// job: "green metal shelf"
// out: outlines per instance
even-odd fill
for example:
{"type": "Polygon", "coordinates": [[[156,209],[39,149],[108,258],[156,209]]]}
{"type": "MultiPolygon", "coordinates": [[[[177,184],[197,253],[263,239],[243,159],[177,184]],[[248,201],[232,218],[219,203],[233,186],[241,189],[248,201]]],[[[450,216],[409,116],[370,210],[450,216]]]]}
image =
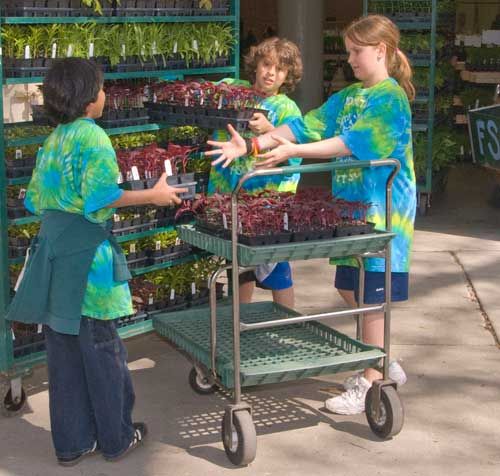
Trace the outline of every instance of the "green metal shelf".
{"type": "Polygon", "coordinates": [[[29,183],[31,177],[21,177],[19,178],[7,179],[7,185],[20,185],[29,183]]]}
{"type": "MultiPolygon", "coordinates": [[[[230,56],[232,66],[161,71],[114,73],[105,74],[105,79],[164,78],[162,79],[182,79],[186,76],[207,76],[215,74],[226,74],[239,78],[240,0],[231,0],[230,14],[223,16],[214,15],[163,17],[20,17],[0,18],[0,27],[6,24],[14,25],[53,24],[81,24],[91,22],[104,24],[125,23],[231,23],[235,45],[230,56]]],[[[8,240],[7,225],[22,225],[38,221],[39,217],[26,217],[8,221],[6,206],[0,206],[0,271],[2,275],[0,282],[0,373],[8,378],[19,376],[24,377],[31,368],[45,361],[46,353],[40,352],[14,359],[11,326],[3,317],[10,300],[9,265],[15,262],[22,262],[23,258],[8,260],[8,240]]],[[[25,137],[15,137],[5,140],[6,125],[0,121],[0,156],[4,155],[5,147],[17,147],[28,145],[41,144],[47,136],[42,134],[43,130],[34,130],[32,134],[25,137]]],[[[153,266],[132,270],[132,274],[136,276],[152,271],[194,261],[209,254],[203,253],[190,256],[153,266]]],[[[146,125],[117,128],[105,130],[110,135],[125,134],[141,132],[156,131],[169,127],[167,124],[152,123],[146,125]]],[[[152,321],[147,320],[142,322],[122,327],[118,330],[123,339],[152,331],[152,321]]],[[[7,180],[5,163],[0,159],[0,201],[4,202],[7,185],[24,184],[30,182],[28,177],[7,180]]],[[[0,60],[0,76],[3,84],[11,85],[18,84],[41,83],[44,78],[4,78],[3,64],[0,60]]],[[[164,227],[116,238],[121,242],[136,239],[175,229],[173,227],[164,227]]],[[[29,122],[12,124],[11,127],[36,126],[29,122]]],[[[0,113],[3,113],[3,101],[0,100],[0,113]]],[[[0,52],[3,40],[0,36],[0,52]]]]}
{"type": "MultiPolygon", "coordinates": [[[[227,66],[225,67],[203,68],[171,70],[147,71],[128,72],[120,73],[105,73],[104,78],[108,80],[127,79],[154,78],[175,79],[188,75],[206,75],[228,73],[232,73],[236,72],[236,66],[227,66]]],[[[19,84],[25,84],[42,83],[44,78],[42,77],[33,77],[29,78],[23,77],[18,78],[8,78],[4,79],[4,84],[8,85],[19,84]]]]}
{"type": "Polygon", "coordinates": [[[126,326],[121,327],[118,329],[118,333],[122,339],[130,338],[153,330],[153,323],[152,319],[149,319],[135,324],[131,324],[126,326]]]}
{"type": "Polygon", "coordinates": [[[118,16],[104,17],[7,17],[2,19],[0,23],[11,24],[70,24],[93,23],[105,24],[122,23],[195,23],[218,22],[233,22],[237,19],[234,15],[222,16],[164,16],[122,17],[118,16]]]}
{"type": "MultiPolygon", "coordinates": [[[[117,331],[122,339],[127,339],[153,330],[153,323],[152,318],[138,323],[120,327],[117,331]]],[[[46,351],[42,351],[19,357],[14,359],[14,370],[29,369],[35,367],[33,366],[44,364],[46,360],[46,351]]]]}
{"type": "Polygon", "coordinates": [[[47,353],[44,351],[33,353],[25,356],[14,358],[14,369],[26,369],[31,368],[37,365],[45,363],[46,358],[46,354],[47,353]]]}
{"type": "MultiPolygon", "coordinates": [[[[108,135],[114,135],[134,133],[143,132],[156,131],[170,127],[166,124],[158,123],[150,123],[148,124],[108,129],[104,129],[108,135]]],[[[5,143],[6,147],[19,147],[27,145],[31,145],[39,143],[43,143],[47,136],[36,136],[32,137],[25,137],[23,138],[6,140],[5,143]]],[[[21,180],[26,180],[25,178],[18,179],[9,179],[9,185],[20,184],[25,183],[29,182],[29,178],[24,182],[21,180]],[[13,182],[17,180],[19,182],[13,182]]],[[[24,127],[35,126],[37,125],[29,122],[23,124],[24,127]]]]}
{"type": "Polygon", "coordinates": [[[133,269],[129,270],[134,277],[158,270],[164,269],[178,265],[200,260],[201,259],[210,256],[212,254],[204,252],[199,253],[194,253],[185,257],[146,267],[133,269]]]}
{"type": "Polygon", "coordinates": [[[159,233],[173,231],[177,230],[175,226],[169,226],[165,227],[162,227],[142,232],[125,235],[116,237],[116,241],[119,243],[140,239],[145,237],[152,236],[159,233]]]}
{"type": "Polygon", "coordinates": [[[33,223],[40,221],[40,217],[38,216],[32,215],[34,216],[29,216],[21,218],[13,219],[8,220],[8,224],[11,225],[23,225],[33,223]]]}

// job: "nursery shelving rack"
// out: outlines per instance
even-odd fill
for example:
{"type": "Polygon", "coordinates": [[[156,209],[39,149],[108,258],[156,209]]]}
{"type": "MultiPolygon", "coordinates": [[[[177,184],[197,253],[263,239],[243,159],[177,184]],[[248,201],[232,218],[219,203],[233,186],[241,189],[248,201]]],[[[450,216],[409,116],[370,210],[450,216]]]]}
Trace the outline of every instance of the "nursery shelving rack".
{"type": "MultiPolygon", "coordinates": [[[[436,57],[437,11],[437,0],[421,0],[415,1],[401,0],[376,0],[377,4],[385,5],[385,14],[389,13],[401,31],[429,32],[430,38],[430,48],[429,57],[412,61],[412,66],[421,66],[429,68],[429,83],[427,92],[422,94],[417,91],[416,103],[427,104],[428,115],[427,124],[415,124],[412,129],[414,133],[423,133],[427,136],[425,180],[417,185],[418,207],[420,214],[425,214],[427,209],[430,205],[430,199],[432,187],[432,162],[433,136],[435,117],[435,91],[436,57]],[[416,14],[410,9],[417,4],[424,6],[429,14],[421,17],[416,16],[399,19],[391,14],[399,11],[416,14]]],[[[363,14],[377,13],[370,9],[370,0],[363,0],[363,14]]]]}
{"type": "MultiPolygon", "coordinates": [[[[29,178],[7,179],[4,159],[6,147],[17,147],[42,143],[46,136],[39,136],[8,139],[4,137],[5,129],[11,126],[3,123],[3,102],[4,86],[16,84],[41,83],[44,79],[40,77],[14,78],[4,78],[2,47],[0,36],[0,77],[2,84],[0,91],[0,174],[0,271],[1,275],[0,292],[0,394],[2,410],[11,413],[20,410],[25,402],[26,398],[22,385],[22,377],[28,374],[34,366],[45,361],[45,352],[37,352],[21,357],[14,357],[12,332],[9,324],[4,318],[10,299],[9,265],[22,262],[23,259],[8,259],[8,226],[13,224],[20,225],[38,221],[38,217],[27,217],[9,220],[7,214],[7,186],[28,183],[29,178]]],[[[124,23],[201,23],[212,22],[231,24],[235,41],[230,58],[230,66],[172,70],[117,73],[105,73],[105,80],[144,78],[182,79],[186,76],[222,74],[239,77],[239,34],[240,0],[230,0],[229,15],[177,16],[142,16],[42,17],[10,17],[0,16],[0,31],[3,25],[52,24],[80,24],[90,22],[105,24],[124,23]]],[[[144,125],[107,129],[109,135],[154,131],[167,127],[163,124],[151,123],[144,125]]],[[[176,260],[145,268],[132,270],[132,274],[136,275],[196,260],[207,254],[198,253],[176,260]]],[[[119,332],[125,339],[152,330],[152,320],[148,320],[120,328],[119,332]]],[[[119,237],[118,242],[129,241],[173,229],[173,227],[166,227],[119,237]]],[[[15,123],[15,126],[27,126],[33,123],[15,123]]]]}

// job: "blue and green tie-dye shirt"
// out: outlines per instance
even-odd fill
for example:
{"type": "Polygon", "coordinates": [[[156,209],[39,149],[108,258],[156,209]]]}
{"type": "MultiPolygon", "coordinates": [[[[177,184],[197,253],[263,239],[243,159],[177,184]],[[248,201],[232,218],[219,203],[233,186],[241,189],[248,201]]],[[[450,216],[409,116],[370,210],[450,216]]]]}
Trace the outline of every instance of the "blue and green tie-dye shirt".
{"type": "MultiPolygon", "coordinates": [[[[384,158],[395,158],[401,162],[401,170],[397,175],[393,184],[392,229],[397,235],[392,244],[392,272],[409,272],[416,203],[416,186],[413,162],[410,107],[406,94],[394,79],[388,78],[372,87],[364,89],[360,83],[354,84],[331,96],[325,104],[289,125],[298,142],[305,143],[339,136],[352,152],[352,156],[339,158],[334,160],[347,161],[355,159],[362,160],[374,160],[384,158]]],[[[385,183],[391,169],[387,167],[356,169],[335,172],[332,177],[332,191],[334,195],[349,200],[361,200],[371,204],[367,217],[368,221],[374,222],[377,229],[385,229],[385,183]]],[[[384,272],[384,260],[379,258],[370,258],[366,260],[366,270],[384,272]]]]}
{"type": "MultiPolygon", "coordinates": [[[[211,169],[208,191],[209,194],[217,193],[230,193],[235,187],[243,175],[253,169],[256,159],[252,156],[244,156],[233,161],[229,167],[223,169],[221,163],[211,169]]],[[[269,111],[267,117],[270,123],[275,127],[289,123],[293,120],[302,117],[300,110],[294,101],[282,93],[262,99],[258,107],[269,111]]],[[[295,192],[300,178],[300,174],[291,174],[289,175],[278,175],[253,178],[246,182],[243,187],[247,192],[258,192],[264,190],[276,190],[282,192],[295,192]]],[[[213,140],[220,141],[231,140],[227,130],[216,130],[213,135],[213,140]]],[[[250,87],[250,82],[229,78],[222,80],[229,84],[236,84],[250,87]]],[[[297,158],[288,159],[288,165],[299,165],[303,159],[297,158]]]]}
{"type": "MultiPolygon", "coordinates": [[[[45,210],[57,210],[84,215],[89,220],[96,223],[103,223],[113,215],[115,209],[105,207],[119,199],[123,191],[116,185],[119,171],[114,150],[107,134],[90,119],[82,118],[68,124],[60,124],[45,141],[37,156],[36,166],[26,194],[25,207],[33,213],[40,214],[45,210]]],[[[106,239],[97,249],[90,270],[82,307],[82,315],[99,319],[112,319],[133,313],[130,291],[127,282],[115,282],[113,276],[113,252],[110,243],[106,239]]]]}

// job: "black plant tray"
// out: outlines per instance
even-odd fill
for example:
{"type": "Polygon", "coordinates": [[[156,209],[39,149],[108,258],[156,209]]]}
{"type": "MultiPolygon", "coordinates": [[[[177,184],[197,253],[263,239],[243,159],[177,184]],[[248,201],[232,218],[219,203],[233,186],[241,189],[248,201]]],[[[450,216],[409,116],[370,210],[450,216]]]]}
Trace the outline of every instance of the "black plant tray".
{"type": "Polygon", "coordinates": [[[34,167],[34,165],[30,165],[28,166],[21,166],[11,167],[7,166],[6,169],[6,174],[7,178],[12,178],[31,177],[34,167]]]}
{"type": "MultiPolygon", "coordinates": [[[[159,224],[159,220],[153,220],[152,222],[146,223],[118,228],[113,228],[111,231],[114,236],[120,236],[148,231],[156,228],[159,224]]],[[[113,223],[119,223],[118,221],[113,223]]]]}
{"type": "Polygon", "coordinates": [[[174,260],[179,259],[188,255],[191,253],[191,249],[188,250],[180,251],[166,254],[161,256],[153,257],[148,258],[147,261],[146,266],[150,266],[167,262],[174,260]]]}
{"type": "Polygon", "coordinates": [[[337,225],[334,236],[337,237],[343,237],[361,235],[373,233],[374,231],[375,224],[369,222],[365,224],[352,225],[348,224],[341,225],[337,225]]]}
{"type": "Polygon", "coordinates": [[[31,216],[31,213],[23,206],[19,206],[21,207],[7,207],[7,211],[8,219],[13,219],[22,218],[27,216],[31,216]]]}
{"type": "Polygon", "coordinates": [[[335,229],[329,228],[325,228],[327,229],[316,230],[300,231],[296,231],[292,233],[292,242],[304,242],[309,241],[330,239],[335,236],[335,229]]]}
{"type": "Polygon", "coordinates": [[[148,317],[146,313],[141,311],[133,315],[120,318],[115,321],[116,323],[117,328],[119,328],[134,324],[141,322],[142,322],[148,319],[148,317]]]}
{"type": "Polygon", "coordinates": [[[134,259],[129,259],[128,260],[129,256],[127,256],[127,266],[131,269],[139,268],[144,267],[148,265],[148,258],[144,255],[143,257],[134,259]]]}
{"type": "Polygon", "coordinates": [[[22,247],[26,248],[30,246],[31,239],[23,236],[21,237],[9,236],[8,241],[9,246],[18,247],[22,247]]]}
{"type": "Polygon", "coordinates": [[[13,350],[14,358],[22,357],[36,352],[40,352],[45,350],[45,336],[43,332],[22,336],[17,336],[13,341],[13,350]]]}
{"type": "Polygon", "coordinates": [[[21,258],[19,257],[24,257],[26,254],[27,248],[30,246],[9,246],[8,249],[8,254],[10,259],[21,258]]]}
{"type": "Polygon", "coordinates": [[[120,119],[106,120],[99,119],[95,122],[101,127],[104,128],[118,128],[130,126],[144,125],[148,123],[149,119],[149,116],[145,116],[141,117],[137,117],[133,118],[128,117],[120,119]]]}

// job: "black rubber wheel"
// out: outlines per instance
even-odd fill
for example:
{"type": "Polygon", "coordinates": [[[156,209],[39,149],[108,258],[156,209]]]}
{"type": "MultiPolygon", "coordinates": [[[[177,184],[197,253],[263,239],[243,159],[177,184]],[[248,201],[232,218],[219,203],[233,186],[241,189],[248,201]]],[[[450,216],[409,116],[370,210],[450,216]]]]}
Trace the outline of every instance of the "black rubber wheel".
{"type": "Polygon", "coordinates": [[[225,413],[222,422],[222,438],[225,451],[228,458],[235,466],[246,466],[254,460],[256,455],[256,446],[257,442],[255,426],[252,420],[250,413],[243,409],[242,411],[234,412],[233,417],[233,436],[234,442],[232,446],[230,445],[229,436],[226,432],[226,415],[225,413]]]}
{"type": "Polygon", "coordinates": [[[193,366],[189,374],[189,383],[193,390],[197,393],[202,395],[206,395],[214,393],[217,388],[215,384],[211,384],[206,377],[200,377],[197,372],[193,366]]]}
{"type": "Polygon", "coordinates": [[[379,419],[375,421],[375,413],[372,407],[373,391],[373,387],[368,390],[365,401],[365,410],[367,419],[370,427],[374,434],[383,439],[387,439],[398,434],[401,430],[404,422],[404,410],[399,396],[394,387],[388,386],[381,389],[381,397],[379,419]]]}
{"type": "Polygon", "coordinates": [[[13,416],[21,412],[27,401],[27,397],[23,387],[21,389],[21,396],[19,401],[13,401],[12,397],[12,393],[10,388],[8,388],[3,401],[3,413],[7,416],[13,416]]]}

